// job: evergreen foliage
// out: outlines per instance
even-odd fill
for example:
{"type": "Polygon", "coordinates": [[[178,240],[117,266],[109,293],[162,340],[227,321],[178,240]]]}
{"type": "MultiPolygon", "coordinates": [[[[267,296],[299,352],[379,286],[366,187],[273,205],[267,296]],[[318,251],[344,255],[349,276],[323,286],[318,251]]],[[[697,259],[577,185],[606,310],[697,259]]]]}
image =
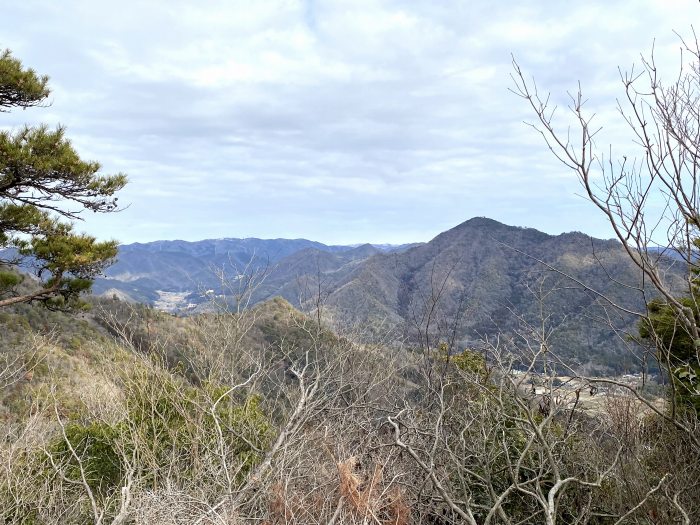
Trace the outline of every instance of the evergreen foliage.
{"type": "MultiPolygon", "coordinates": [[[[698,361],[698,348],[700,348],[700,340],[694,339],[687,327],[680,318],[677,309],[660,298],[650,302],[648,308],[648,316],[639,323],[639,333],[641,338],[651,343],[656,349],[658,359],[667,369],[673,384],[673,394],[677,403],[684,407],[691,407],[700,415],[700,365],[698,361]]],[[[679,298],[678,301],[695,324],[700,324],[700,268],[690,265],[691,292],[688,296],[679,298]]],[[[696,249],[700,244],[700,240],[694,240],[693,245],[696,249]]]]}
{"type": "MultiPolygon", "coordinates": [[[[43,282],[42,288],[29,293],[20,293],[15,289],[21,280],[0,266],[0,307],[23,302],[42,301],[54,307],[77,306],[80,293],[90,288],[91,281],[116,257],[117,245],[115,241],[100,242],[91,236],[75,232],[71,221],[79,219],[81,211],[110,212],[117,210],[116,192],[126,184],[126,175],[102,175],[98,162],[82,160],[66,136],[63,126],[53,130],[44,125],[35,127],[25,126],[18,130],[0,131],[0,248],[11,248],[0,262],[6,264],[30,264],[43,282]]],[[[38,75],[31,69],[27,69],[7,50],[0,54],[0,112],[42,105],[49,94],[48,77],[38,75]]]]}

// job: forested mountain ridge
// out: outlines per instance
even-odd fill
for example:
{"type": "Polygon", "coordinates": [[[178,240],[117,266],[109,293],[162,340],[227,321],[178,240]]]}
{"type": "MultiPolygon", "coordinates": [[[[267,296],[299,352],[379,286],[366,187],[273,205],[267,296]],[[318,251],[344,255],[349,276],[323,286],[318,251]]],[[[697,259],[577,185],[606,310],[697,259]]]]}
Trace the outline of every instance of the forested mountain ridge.
{"type": "MultiPolygon", "coordinates": [[[[378,332],[394,326],[410,340],[425,331],[444,337],[455,327],[459,347],[479,345],[484,338],[528,332],[544,324],[553,343],[573,366],[589,364],[615,368],[618,372],[636,367],[627,350],[628,343],[607,324],[633,335],[636,331],[636,318],[611,309],[603,296],[632,311],[645,311],[645,295],[640,291],[640,273],[617,242],[594,239],[581,233],[569,233],[553,236],[532,229],[511,227],[486,218],[475,218],[439,235],[430,242],[399,254],[381,254],[373,257],[339,280],[327,294],[326,306],[334,312],[333,318],[349,325],[376,326],[378,332]]],[[[669,278],[674,279],[676,269],[669,259],[669,278]]]]}
{"type": "MultiPolygon", "coordinates": [[[[124,299],[152,304],[159,300],[159,292],[182,293],[183,301],[180,307],[190,303],[197,304],[206,300],[200,292],[210,289],[219,292],[222,285],[221,274],[230,280],[245,273],[262,271],[266,273],[279,267],[281,261],[300,252],[331,254],[344,254],[354,258],[363,253],[369,255],[383,251],[404,250],[410,245],[382,245],[377,248],[370,245],[354,246],[329,245],[304,239],[265,239],[249,238],[241,239],[227,238],[191,242],[185,241],[156,241],[148,243],[137,243],[119,246],[118,260],[94,283],[94,293],[98,295],[117,295],[124,299]]],[[[295,259],[291,259],[280,266],[289,268],[295,259]]]]}
{"type": "MultiPolygon", "coordinates": [[[[633,311],[643,311],[647,298],[638,288],[641,274],[616,241],[594,239],[577,231],[554,236],[529,228],[512,227],[487,218],[473,218],[435,237],[430,242],[387,252],[370,245],[355,247],[326,246],[303,240],[226,240],[191,243],[171,241],[121,247],[120,261],[108,270],[107,278],[96,281],[95,292],[105,294],[123,293],[133,300],[154,303],[163,292],[177,294],[179,302],[165,305],[190,305],[190,311],[201,311],[212,296],[230,293],[245,280],[253,303],[279,295],[303,310],[322,299],[325,316],[340,331],[363,327],[361,337],[406,341],[413,342],[422,332],[443,339],[449,331],[460,347],[478,345],[486,337],[528,331],[544,317],[553,342],[561,347],[574,366],[612,367],[618,372],[637,368],[624,339],[615,335],[615,329],[635,333],[635,317],[607,314],[601,295],[633,311]],[[222,270],[225,282],[223,286],[213,269],[222,270]],[[243,279],[245,271],[256,276],[252,283],[243,279]]],[[[670,275],[673,279],[675,263],[669,259],[670,275]]]]}

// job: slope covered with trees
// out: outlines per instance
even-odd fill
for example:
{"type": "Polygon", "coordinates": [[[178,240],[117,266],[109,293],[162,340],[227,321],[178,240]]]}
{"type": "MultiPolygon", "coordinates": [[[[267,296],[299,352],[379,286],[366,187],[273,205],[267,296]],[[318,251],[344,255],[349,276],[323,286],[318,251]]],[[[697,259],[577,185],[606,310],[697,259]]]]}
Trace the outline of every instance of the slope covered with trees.
{"type": "MultiPolygon", "coordinates": [[[[643,312],[647,301],[655,296],[654,291],[642,285],[641,273],[617,242],[596,240],[579,233],[550,236],[532,229],[510,227],[488,219],[476,218],[462,224],[426,243],[401,254],[377,256],[329,287],[327,306],[339,323],[371,325],[383,331],[390,327],[410,342],[419,339],[452,339],[457,348],[478,346],[484,338],[542,330],[543,318],[548,335],[561,347],[567,362],[574,366],[591,366],[612,369],[619,373],[640,368],[630,351],[624,334],[636,334],[637,316],[610,308],[612,302],[632,312],[643,312]]],[[[681,284],[682,267],[669,259],[664,261],[670,278],[677,277],[676,286],[681,284]]]]}
{"type": "MultiPolygon", "coordinates": [[[[566,360],[576,368],[620,373],[639,370],[643,364],[630,353],[626,335],[636,333],[636,316],[617,312],[610,318],[608,299],[634,312],[642,312],[655,293],[640,286],[642,274],[618,242],[593,239],[579,232],[553,236],[531,229],[508,226],[486,218],[473,218],[424,244],[386,252],[370,246],[321,248],[290,241],[283,247],[292,252],[284,255],[279,240],[266,242],[277,247],[278,257],[272,256],[259,243],[255,251],[242,251],[236,240],[193,243],[157,243],[147,246],[122,246],[119,263],[109,270],[109,279],[98,279],[97,290],[109,296],[115,294],[151,304],[159,300],[159,291],[182,292],[182,304],[198,312],[210,302],[207,292],[234,300],[240,289],[256,283],[249,299],[253,304],[279,295],[300,309],[311,309],[322,296],[326,318],[338,331],[363,326],[365,340],[377,339],[415,345],[428,334],[431,340],[450,338],[457,349],[477,345],[486,337],[532,329],[545,310],[553,339],[566,348],[566,360]]],[[[681,278],[683,262],[658,253],[670,277],[681,278]]]]}

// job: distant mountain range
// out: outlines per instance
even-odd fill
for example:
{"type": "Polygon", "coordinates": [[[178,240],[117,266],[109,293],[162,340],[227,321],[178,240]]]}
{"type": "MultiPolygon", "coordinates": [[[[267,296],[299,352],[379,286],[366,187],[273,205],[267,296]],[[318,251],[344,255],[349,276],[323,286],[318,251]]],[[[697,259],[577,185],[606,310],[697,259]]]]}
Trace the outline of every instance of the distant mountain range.
{"type": "Polygon", "coordinates": [[[105,271],[104,276],[96,280],[93,290],[96,295],[116,295],[125,300],[156,304],[165,297],[181,297],[180,301],[173,302],[168,309],[180,311],[207,301],[210,293],[220,294],[234,281],[245,275],[255,273],[269,273],[283,268],[291,270],[304,255],[325,254],[339,261],[363,259],[378,253],[388,253],[404,251],[419,244],[391,245],[329,245],[304,239],[289,239],[225,238],[190,242],[178,240],[120,245],[117,261],[105,271]]]}
{"type": "MultiPolygon", "coordinates": [[[[325,316],[341,331],[353,330],[369,340],[383,337],[415,344],[422,338],[454,338],[459,346],[479,346],[485,339],[502,337],[501,345],[523,336],[530,330],[551,331],[550,340],[571,363],[618,370],[634,370],[638,365],[625,349],[626,340],[605,324],[611,324],[620,331],[634,332],[636,319],[605,310],[601,297],[562,275],[567,274],[631,310],[643,311],[645,297],[634,289],[640,283],[639,272],[617,242],[594,239],[577,232],[553,236],[532,229],[508,226],[486,218],[473,218],[423,244],[396,246],[330,246],[307,240],[218,239],[195,242],[165,241],[120,246],[119,260],[95,284],[94,293],[152,304],[165,310],[201,312],[212,298],[231,298],[253,273],[257,275],[253,303],[279,295],[304,310],[322,302],[325,316]]],[[[680,263],[668,259],[670,279],[680,275],[680,263]]]]}

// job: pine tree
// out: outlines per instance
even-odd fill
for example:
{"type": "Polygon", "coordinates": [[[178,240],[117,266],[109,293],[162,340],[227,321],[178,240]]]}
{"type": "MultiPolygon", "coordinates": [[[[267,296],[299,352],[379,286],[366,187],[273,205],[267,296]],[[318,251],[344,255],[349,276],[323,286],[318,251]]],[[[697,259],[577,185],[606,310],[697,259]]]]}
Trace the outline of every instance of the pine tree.
{"type": "MultiPolygon", "coordinates": [[[[5,255],[0,260],[0,307],[18,303],[40,301],[56,308],[80,305],[79,295],[90,288],[92,281],[114,258],[117,252],[117,241],[98,242],[94,237],[74,231],[73,224],[81,211],[110,212],[117,210],[116,192],[128,182],[124,174],[102,175],[98,162],[82,160],[66,137],[64,128],[50,129],[44,125],[35,127],[25,126],[18,130],[0,131],[0,247],[5,255]],[[9,267],[21,263],[32,266],[41,280],[41,287],[18,287],[23,278],[9,267]]],[[[0,53],[0,112],[7,112],[13,109],[43,106],[49,94],[48,79],[27,68],[7,50],[0,53]]]]}

